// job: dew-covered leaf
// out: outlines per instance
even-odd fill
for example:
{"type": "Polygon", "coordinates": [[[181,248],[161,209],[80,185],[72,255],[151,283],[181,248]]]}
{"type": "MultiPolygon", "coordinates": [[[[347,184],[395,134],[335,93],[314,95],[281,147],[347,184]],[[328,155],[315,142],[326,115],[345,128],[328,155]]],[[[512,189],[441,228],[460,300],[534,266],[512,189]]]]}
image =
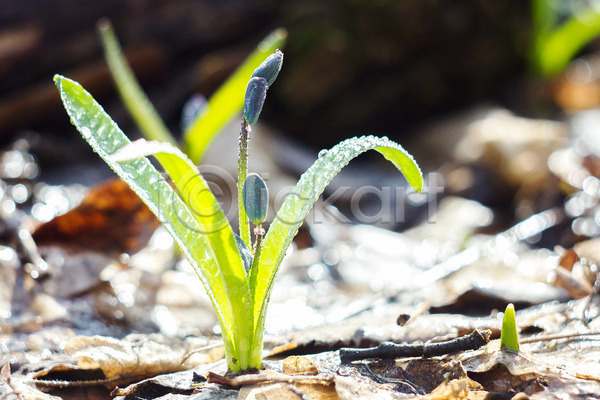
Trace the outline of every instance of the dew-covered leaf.
{"type": "MultiPolygon", "coordinates": [[[[141,139],[122,148],[111,157],[113,161],[122,162],[151,155],[157,158],[174,183],[181,197],[188,206],[201,229],[197,234],[205,239],[224,283],[230,304],[235,332],[230,332],[231,336],[241,338],[252,336],[253,328],[253,321],[247,316],[252,315],[253,305],[250,296],[246,274],[246,269],[235,238],[227,218],[213,194],[195,166],[179,149],[167,143],[154,141],[150,142],[141,139]]],[[[238,361],[245,366],[244,355],[236,351],[238,361]]]]}
{"type": "Polygon", "coordinates": [[[266,308],[266,301],[269,295],[274,277],[286,251],[304,220],[318,198],[335,175],[354,158],[369,150],[375,150],[379,152],[402,172],[411,186],[417,191],[421,189],[423,182],[421,171],[411,155],[404,150],[400,145],[386,138],[380,138],[373,136],[364,136],[345,140],[328,151],[321,152],[317,161],[305,172],[284,202],[271,225],[263,243],[263,248],[258,266],[252,272],[250,285],[255,297],[255,303],[258,307],[255,311],[256,326],[261,326],[266,308]]]}
{"type": "Polygon", "coordinates": [[[198,234],[202,229],[187,206],[146,157],[117,163],[110,156],[124,146],[131,143],[115,123],[95,100],[78,83],[61,76],[57,75],[55,81],[65,108],[72,122],[92,147],[146,204],[172,235],[196,270],[210,297],[220,322],[224,329],[224,341],[226,346],[230,345],[229,333],[233,331],[234,325],[231,307],[223,279],[208,245],[206,236],[198,234]]]}

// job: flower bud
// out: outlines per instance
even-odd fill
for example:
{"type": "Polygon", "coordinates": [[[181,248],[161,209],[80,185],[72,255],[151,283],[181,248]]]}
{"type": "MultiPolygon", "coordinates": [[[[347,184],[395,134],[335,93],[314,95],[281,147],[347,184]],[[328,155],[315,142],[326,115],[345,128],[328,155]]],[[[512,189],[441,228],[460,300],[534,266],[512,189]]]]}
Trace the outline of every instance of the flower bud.
{"type": "Polygon", "coordinates": [[[253,72],[252,77],[261,77],[267,80],[267,87],[269,87],[273,84],[277,77],[281,69],[283,61],[283,53],[277,49],[274,53],[269,56],[259,67],[255,69],[254,74],[253,72]]]}
{"type": "Polygon", "coordinates": [[[267,88],[267,79],[260,77],[254,77],[249,80],[246,91],[243,115],[249,125],[255,124],[262,110],[265,101],[267,88]]]}
{"type": "Polygon", "coordinates": [[[257,173],[250,173],[244,181],[243,190],[243,204],[246,212],[251,223],[255,225],[262,224],[266,219],[268,208],[268,190],[265,182],[257,173]]]}

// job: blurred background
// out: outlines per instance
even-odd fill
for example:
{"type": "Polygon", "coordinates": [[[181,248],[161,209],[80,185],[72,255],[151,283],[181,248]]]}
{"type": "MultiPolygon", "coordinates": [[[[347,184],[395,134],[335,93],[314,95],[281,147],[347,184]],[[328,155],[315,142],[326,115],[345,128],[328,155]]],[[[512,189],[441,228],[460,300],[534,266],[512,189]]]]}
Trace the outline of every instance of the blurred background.
{"type": "MultiPolygon", "coordinates": [[[[78,81],[94,96],[132,139],[140,135],[118,96],[104,59],[96,25],[103,17],[110,20],[136,76],[172,132],[180,135],[182,109],[191,97],[200,94],[208,98],[270,31],[284,27],[288,32],[283,70],[270,92],[259,123],[268,131],[267,153],[282,170],[297,176],[311,164],[319,151],[349,137],[366,134],[385,135],[403,144],[427,172],[440,172],[443,193],[471,198],[494,209],[505,227],[553,205],[561,205],[572,194],[558,183],[564,180],[577,190],[582,183],[568,181],[569,171],[550,170],[549,155],[567,145],[584,151],[576,156],[595,166],[594,127],[599,118],[588,112],[600,104],[599,64],[597,56],[600,15],[596,1],[512,0],[497,2],[476,0],[372,1],[353,0],[257,1],[177,0],[166,1],[110,0],[99,3],[64,0],[57,1],[3,0],[0,13],[0,142],[7,146],[24,137],[38,164],[41,179],[58,185],[73,182],[92,184],[110,173],[69,123],[51,78],[56,72],[78,81]],[[576,147],[576,136],[586,133],[587,144],[576,147]],[[92,169],[73,169],[73,164],[96,164],[92,169]]],[[[378,176],[370,169],[355,168],[335,181],[356,186],[385,185],[394,173],[391,167],[378,176]]],[[[231,141],[214,147],[206,162],[218,162],[230,152],[231,141]]],[[[597,202],[578,199],[575,204],[587,204],[582,213],[597,202]]]]}
{"type": "Polygon", "coordinates": [[[175,0],[171,1],[109,0],[98,3],[64,0],[40,1],[2,0],[0,17],[0,137],[5,143],[22,130],[36,130],[43,134],[64,135],[75,140],[52,83],[52,75],[59,73],[77,80],[95,96],[125,131],[132,134],[135,129],[121,107],[104,61],[95,27],[99,18],[109,18],[136,74],[162,116],[176,133],[183,104],[194,92],[209,96],[265,35],[279,26],[289,31],[285,54],[284,72],[271,91],[262,119],[296,140],[318,149],[331,146],[344,138],[367,133],[406,138],[413,129],[464,107],[484,101],[494,101],[520,107],[519,113],[532,111],[514,93],[527,75],[527,55],[532,33],[530,4],[525,1],[514,0],[495,2],[477,0],[415,1],[309,0],[305,1],[175,0]]]}

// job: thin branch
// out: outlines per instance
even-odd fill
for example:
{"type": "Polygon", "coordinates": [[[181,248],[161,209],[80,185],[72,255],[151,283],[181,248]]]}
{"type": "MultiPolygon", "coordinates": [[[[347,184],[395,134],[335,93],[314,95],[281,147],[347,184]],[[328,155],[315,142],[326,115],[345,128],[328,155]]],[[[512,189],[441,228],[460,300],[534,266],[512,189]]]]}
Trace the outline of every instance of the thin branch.
{"type": "Polygon", "coordinates": [[[302,392],[301,390],[291,384],[287,386],[287,389],[291,391],[294,395],[298,397],[298,399],[303,400],[312,400],[309,396],[302,392]]]}
{"type": "Polygon", "coordinates": [[[580,337],[591,336],[596,336],[600,335],[600,332],[586,332],[584,333],[560,334],[548,335],[519,340],[520,344],[525,344],[563,339],[576,339],[580,337]]]}
{"type": "Polygon", "coordinates": [[[491,331],[477,329],[469,334],[458,338],[447,341],[435,343],[415,344],[398,344],[391,342],[384,342],[376,347],[362,349],[346,348],[339,349],[341,361],[346,362],[356,361],[370,358],[391,359],[406,357],[429,357],[443,355],[466,350],[474,350],[488,343],[490,339],[491,331]]]}

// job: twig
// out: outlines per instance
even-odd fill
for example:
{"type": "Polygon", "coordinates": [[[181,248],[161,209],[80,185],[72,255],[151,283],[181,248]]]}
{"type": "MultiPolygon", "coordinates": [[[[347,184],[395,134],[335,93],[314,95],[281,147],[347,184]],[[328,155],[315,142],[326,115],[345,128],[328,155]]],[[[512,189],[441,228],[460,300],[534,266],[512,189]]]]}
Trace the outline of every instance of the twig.
{"type": "Polygon", "coordinates": [[[368,364],[363,364],[362,366],[371,379],[378,383],[388,384],[391,383],[402,389],[402,393],[410,393],[420,395],[426,394],[426,391],[421,387],[414,384],[406,379],[402,379],[383,377],[375,373],[368,364]],[[406,392],[407,389],[411,392],[406,392]]]}
{"type": "Polygon", "coordinates": [[[301,390],[291,384],[287,386],[287,389],[291,391],[294,395],[298,397],[298,399],[303,400],[312,400],[309,396],[302,392],[301,390]]]}
{"type": "Polygon", "coordinates": [[[0,400],[7,400],[9,397],[14,396],[19,400],[22,400],[21,393],[19,392],[10,392],[12,393],[7,393],[1,397],[0,396],[0,400]]]}
{"type": "Polygon", "coordinates": [[[242,375],[231,378],[209,371],[206,376],[208,383],[214,383],[232,387],[238,387],[257,384],[267,382],[285,382],[291,384],[296,383],[315,382],[319,382],[327,384],[331,384],[335,381],[333,375],[324,374],[308,376],[306,375],[291,375],[275,372],[242,375]]]}
{"type": "Polygon", "coordinates": [[[547,341],[565,339],[575,339],[580,337],[589,336],[596,336],[600,335],[600,332],[587,332],[583,333],[563,334],[548,335],[525,339],[521,339],[518,341],[522,344],[526,344],[547,341]]]}
{"type": "Polygon", "coordinates": [[[4,383],[13,391],[4,394],[0,398],[0,400],[6,400],[10,397],[16,397],[17,400],[23,400],[22,393],[16,390],[13,386],[11,382],[11,375],[10,364],[6,363],[0,370],[0,377],[4,383]]]}
{"type": "Polygon", "coordinates": [[[491,331],[477,329],[469,334],[452,340],[436,343],[414,344],[398,344],[391,342],[384,342],[376,347],[363,349],[343,348],[339,350],[342,363],[372,358],[391,359],[406,357],[430,357],[453,353],[460,351],[476,349],[488,343],[490,339],[491,331]]]}
{"type": "Polygon", "coordinates": [[[197,353],[204,352],[208,351],[206,350],[211,350],[215,348],[222,347],[223,343],[222,342],[218,342],[213,344],[204,346],[190,351],[184,354],[184,355],[180,363],[183,364],[193,355],[197,353]]]}

